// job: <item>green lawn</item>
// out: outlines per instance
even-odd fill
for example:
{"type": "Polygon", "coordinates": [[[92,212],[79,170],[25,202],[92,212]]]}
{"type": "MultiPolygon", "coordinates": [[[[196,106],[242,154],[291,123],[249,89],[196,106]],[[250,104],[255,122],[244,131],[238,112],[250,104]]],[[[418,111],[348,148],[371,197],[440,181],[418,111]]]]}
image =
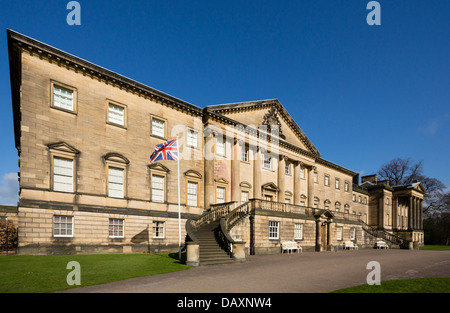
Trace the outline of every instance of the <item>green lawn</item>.
{"type": "Polygon", "coordinates": [[[98,255],[48,255],[38,256],[20,255],[0,256],[0,293],[43,293],[64,290],[76,287],[68,285],[66,279],[72,268],[66,269],[68,262],[77,261],[80,265],[81,286],[95,285],[130,278],[189,269],[189,266],[177,260],[178,254],[120,254],[98,255]]]}
{"type": "Polygon", "coordinates": [[[382,281],[380,285],[370,285],[366,284],[347,288],[334,291],[333,293],[450,293],[450,278],[423,278],[419,279],[410,279],[400,280],[382,281]]]}
{"type": "Polygon", "coordinates": [[[450,250],[450,246],[444,245],[426,245],[419,247],[419,250],[450,250]]]}

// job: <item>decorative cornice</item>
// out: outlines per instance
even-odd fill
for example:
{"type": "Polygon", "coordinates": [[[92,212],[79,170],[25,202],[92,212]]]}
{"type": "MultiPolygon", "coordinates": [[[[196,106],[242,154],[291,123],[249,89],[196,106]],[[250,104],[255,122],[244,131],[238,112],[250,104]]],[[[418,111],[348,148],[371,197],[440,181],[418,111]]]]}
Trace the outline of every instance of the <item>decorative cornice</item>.
{"type": "Polygon", "coordinates": [[[352,176],[352,177],[358,174],[358,173],[352,171],[336,164],[321,158],[319,158],[315,161],[320,164],[328,167],[342,172],[352,176]]]}
{"type": "Polygon", "coordinates": [[[209,113],[214,113],[223,116],[222,112],[223,113],[231,112],[248,111],[264,108],[277,109],[277,111],[284,120],[288,126],[292,129],[305,145],[312,153],[318,157],[320,157],[320,153],[312,143],[307,137],[298,125],[278,100],[279,99],[269,99],[265,100],[254,101],[235,103],[216,105],[209,106],[206,108],[209,113]]]}
{"type": "Polygon", "coordinates": [[[17,47],[16,53],[21,53],[23,50],[32,55],[36,54],[39,58],[46,59],[48,62],[57,64],[66,68],[106,83],[110,84],[147,99],[151,99],[160,103],[178,110],[184,111],[188,113],[200,116],[202,115],[202,108],[196,106],[150,87],[87,61],[26,36],[8,29],[7,31],[8,39],[8,43],[10,46],[10,53],[13,52],[12,46],[17,47]]]}

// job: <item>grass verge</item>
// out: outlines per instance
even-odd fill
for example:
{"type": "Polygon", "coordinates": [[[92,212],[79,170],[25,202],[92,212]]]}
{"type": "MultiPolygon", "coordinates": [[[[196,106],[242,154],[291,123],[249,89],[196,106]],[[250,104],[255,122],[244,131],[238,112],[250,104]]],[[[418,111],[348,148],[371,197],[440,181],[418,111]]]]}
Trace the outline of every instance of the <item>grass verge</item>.
{"type": "Polygon", "coordinates": [[[419,250],[450,250],[450,246],[444,245],[426,245],[419,247],[419,250]]]}
{"type": "Polygon", "coordinates": [[[173,254],[119,254],[97,255],[20,255],[0,256],[0,293],[45,293],[70,289],[70,288],[101,284],[131,278],[183,270],[190,268],[177,259],[178,253],[173,254]],[[68,286],[66,279],[72,268],[66,269],[69,261],[77,261],[80,265],[81,286],[68,286]]]}
{"type": "Polygon", "coordinates": [[[419,279],[391,280],[392,281],[382,281],[380,285],[370,285],[366,284],[333,291],[333,293],[450,293],[450,278],[421,278],[419,279]]]}

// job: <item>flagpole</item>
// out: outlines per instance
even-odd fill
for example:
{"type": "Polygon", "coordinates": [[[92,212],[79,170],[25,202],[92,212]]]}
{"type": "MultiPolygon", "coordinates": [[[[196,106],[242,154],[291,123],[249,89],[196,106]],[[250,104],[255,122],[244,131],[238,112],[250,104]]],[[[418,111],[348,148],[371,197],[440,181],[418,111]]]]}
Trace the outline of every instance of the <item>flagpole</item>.
{"type": "Polygon", "coordinates": [[[180,199],[180,165],[179,167],[180,159],[180,152],[179,148],[178,133],[177,136],[177,146],[178,162],[177,160],[178,166],[178,218],[179,238],[179,260],[181,260],[181,218],[180,199]]]}

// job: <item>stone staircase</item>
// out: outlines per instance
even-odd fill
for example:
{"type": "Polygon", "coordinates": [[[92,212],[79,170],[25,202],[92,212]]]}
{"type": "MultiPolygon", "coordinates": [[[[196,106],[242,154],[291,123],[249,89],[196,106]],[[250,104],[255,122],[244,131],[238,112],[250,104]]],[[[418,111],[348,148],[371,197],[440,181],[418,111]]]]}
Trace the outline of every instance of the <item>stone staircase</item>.
{"type": "Polygon", "coordinates": [[[388,232],[382,229],[378,229],[374,227],[367,225],[364,221],[360,221],[361,226],[362,224],[362,229],[373,237],[377,239],[380,239],[386,241],[390,247],[395,246],[402,249],[408,249],[409,247],[409,242],[406,240],[388,232]]]}
{"type": "Polygon", "coordinates": [[[218,239],[218,235],[219,221],[213,221],[200,227],[195,231],[195,235],[198,240],[200,244],[200,265],[212,265],[230,263],[236,262],[231,257],[220,245],[218,239]]]}

